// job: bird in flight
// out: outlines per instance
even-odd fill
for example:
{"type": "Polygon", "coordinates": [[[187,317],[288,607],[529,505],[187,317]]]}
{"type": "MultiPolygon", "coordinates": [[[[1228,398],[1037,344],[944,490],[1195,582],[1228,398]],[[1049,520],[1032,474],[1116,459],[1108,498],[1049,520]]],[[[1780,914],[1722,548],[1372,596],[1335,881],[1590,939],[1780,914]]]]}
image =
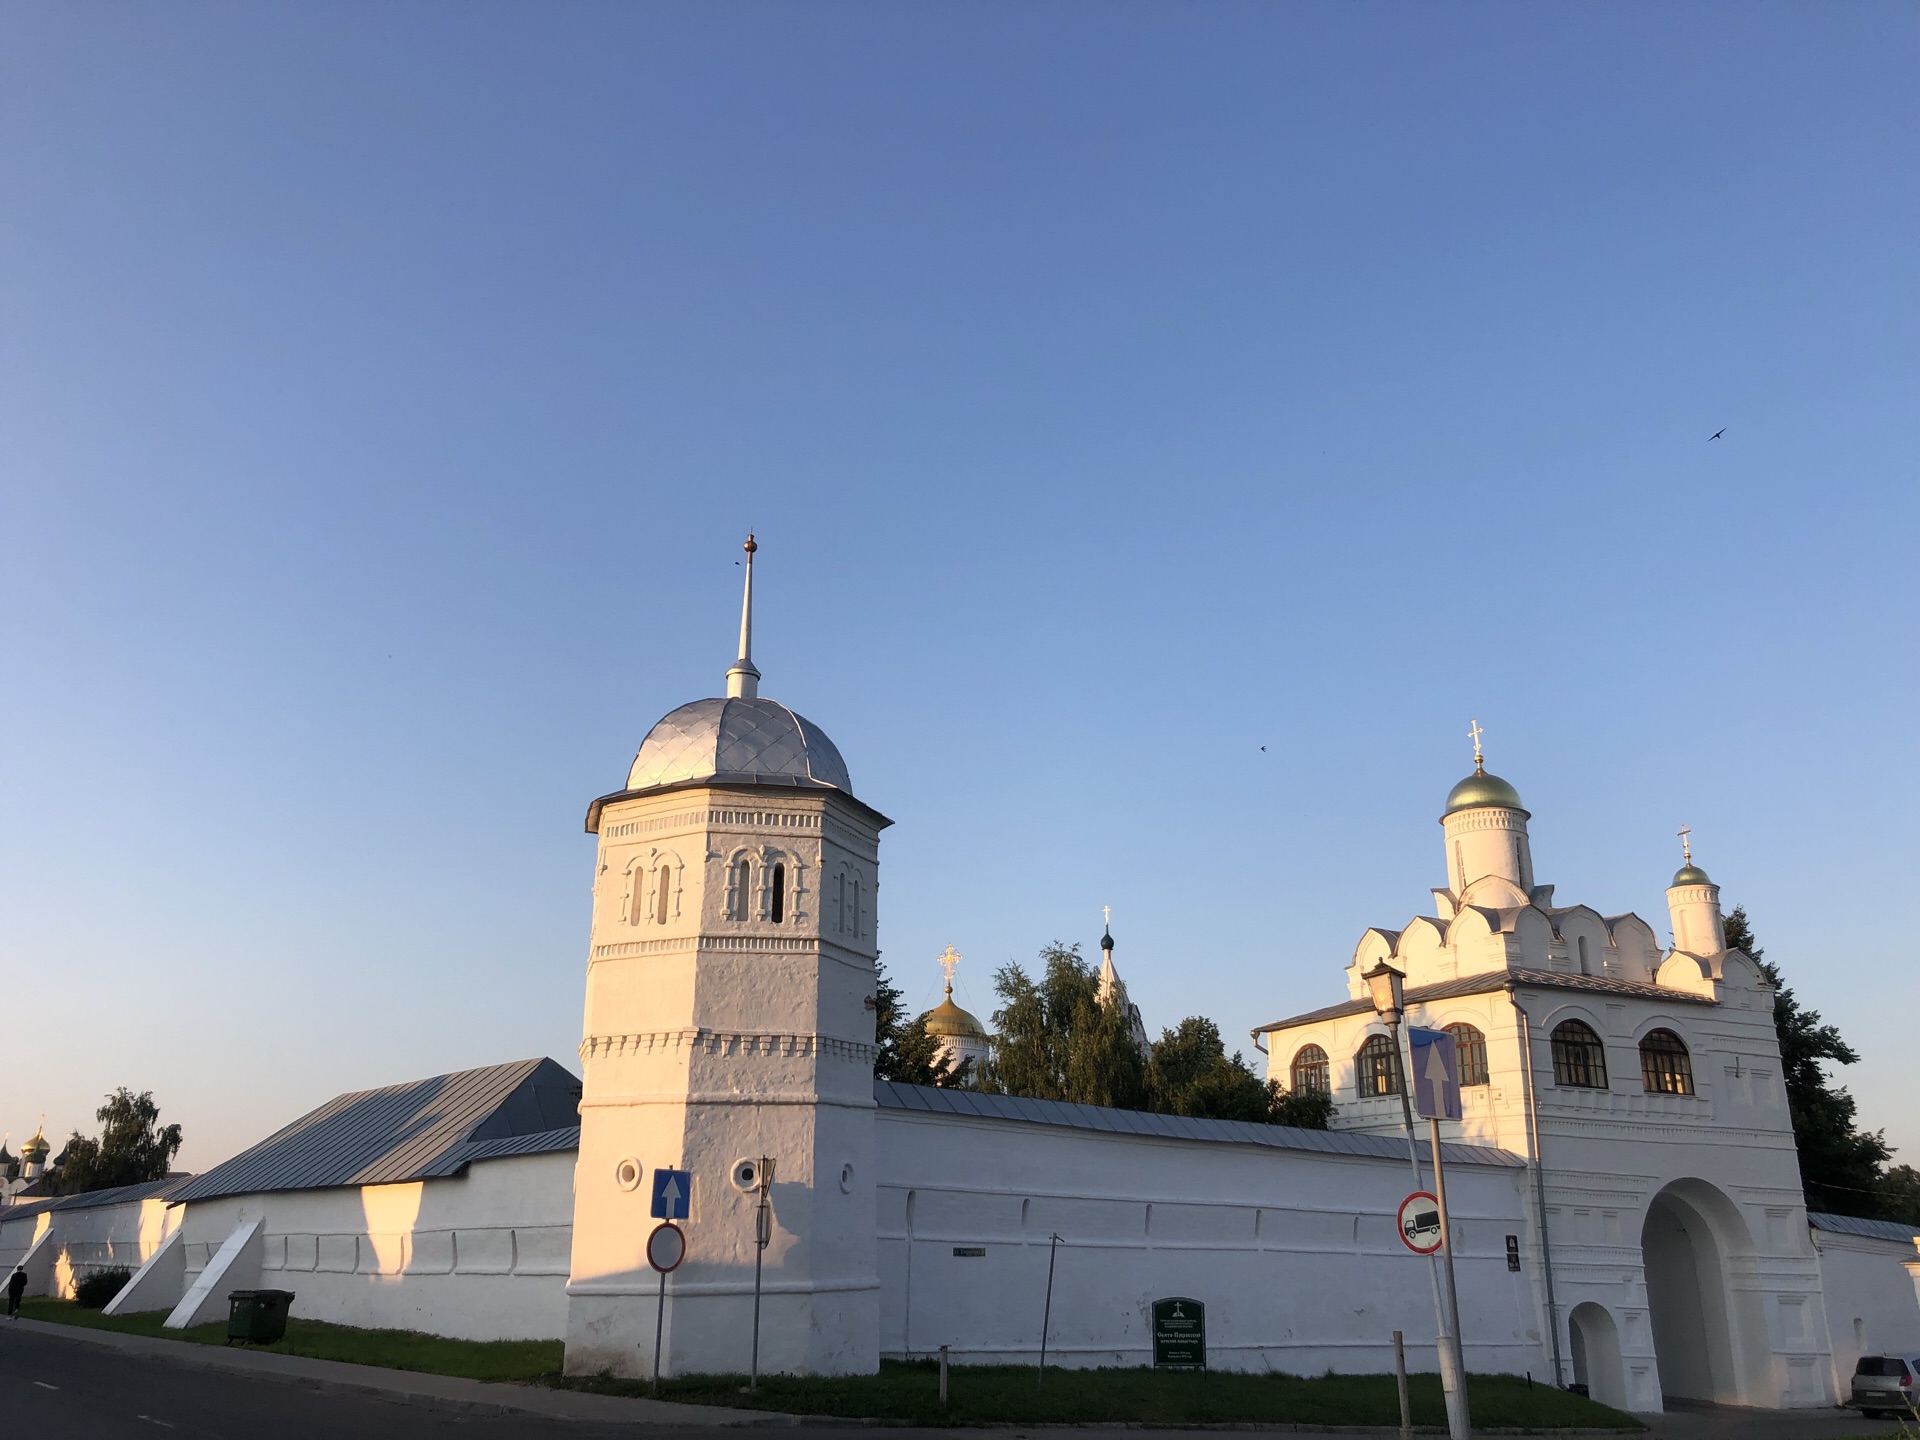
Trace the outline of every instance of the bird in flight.
{"type": "Polygon", "coordinates": [[[1724,435],[1726,429],[1722,428],[1709,437],[1709,443],[1720,438],[1724,435]]]}
{"type": "Polygon", "coordinates": [[[1265,744],[1259,747],[1264,754],[1268,748],[1265,744]]]}

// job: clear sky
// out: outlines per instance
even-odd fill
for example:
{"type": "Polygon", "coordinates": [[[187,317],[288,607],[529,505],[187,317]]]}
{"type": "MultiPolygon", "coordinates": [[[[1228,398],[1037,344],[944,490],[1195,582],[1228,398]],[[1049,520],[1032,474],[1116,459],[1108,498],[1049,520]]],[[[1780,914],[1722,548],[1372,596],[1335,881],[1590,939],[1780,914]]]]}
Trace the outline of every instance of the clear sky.
{"type": "Polygon", "coordinates": [[[1229,1033],[1343,997],[1343,968],[1366,925],[1402,925],[1444,879],[1440,803],[1470,764],[1469,719],[1532,809],[1536,869],[1562,899],[1665,921],[1679,825],[1797,989],[1863,1052],[1846,1076],[1867,1119],[1920,1161],[1915,1013],[1916,397],[1920,397],[1920,36],[1909,4],[449,4],[6,4],[0,11],[0,1129],[65,1133],[115,1085],[152,1090],[202,1168],[340,1091],[544,1053],[576,1067],[592,848],[581,821],[661,713],[718,689],[734,649],[740,539],[756,529],[763,689],[823,725],[846,755],[858,794],[886,813],[880,943],[910,998],[932,1004],[947,943],[964,953],[959,998],[988,1013],[993,969],[1058,937],[1094,947],[1104,903],[1150,1028],[1204,1012],[1229,1033]]]}

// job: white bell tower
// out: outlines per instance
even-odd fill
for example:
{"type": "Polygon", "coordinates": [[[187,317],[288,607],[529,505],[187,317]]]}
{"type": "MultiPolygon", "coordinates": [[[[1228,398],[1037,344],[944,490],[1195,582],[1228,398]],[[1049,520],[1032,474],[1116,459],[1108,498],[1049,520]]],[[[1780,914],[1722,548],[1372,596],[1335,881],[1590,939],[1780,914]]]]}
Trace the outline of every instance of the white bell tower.
{"type": "Polygon", "coordinates": [[[581,1137],[576,1177],[565,1370],[645,1378],[653,1372],[657,1279],[645,1260],[653,1170],[677,1167],[693,1177],[685,1263],[667,1280],[662,1374],[745,1372],[752,1342],[756,1199],[730,1183],[736,1160],[773,1158],[772,1233],[763,1261],[759,1355],[762,1372],[871,1373],[878,1367],[874,1098],[877,844],[888,819],[854,797],[844,761],[817,726],[759,693],[750,653],[754,542],[749,536],[740,656],[728,673],[728,696],[685,704],[658,722],[641,746],[624,789],[592,802],[586,828],[598,838],[582,1055],[581,1137]]]}

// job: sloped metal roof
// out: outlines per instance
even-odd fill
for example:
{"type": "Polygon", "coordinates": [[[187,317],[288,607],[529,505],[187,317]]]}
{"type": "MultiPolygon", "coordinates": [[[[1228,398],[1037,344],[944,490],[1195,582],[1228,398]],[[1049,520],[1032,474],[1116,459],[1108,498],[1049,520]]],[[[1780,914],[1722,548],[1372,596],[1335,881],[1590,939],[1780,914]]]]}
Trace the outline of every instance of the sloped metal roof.
{"type": "MultiPolygon", "coordinates": [[[[577,1143],[579,1080],[552,1059],[540,1058],[458,1072],[338,1097],[244,1152],[185,1183],[170,1199],[181,1202],[252,1193],[393,1183],[455,1174],[479,1156],[474,1150],[490,1143],[537,1140],[551,1149],[556,1132],[570,1132],[577,1143]]],[[[507,1148],[503,1153],[541,1153],[507,1148]]]]}
{"type": "Polygon", "coordinates": [[[1920,1237],[1920,1225],[1890,1221],[1869,1219],[1809,1211],[1806,1218],[1813,1229],[1864,1237],[1888,1240],[1910,1245],[1920,1237]]]}
{"type": "MultiPolygon", "coordinates": [[[[1501,991],[1509,986],[1568,990],[1711,1006],[1719,1004],[1712,998],[1660,986],[1601,976],[1582,976],[1521,968],[1489,972],[1405,990],[1406,1005],[1501,991]]],[[[1255,1035],[1375,1011],[1370,998],[1351,1000],[1260,1026],[1255,1035]]]]}
{"type": "Polygon", "coordinates": [[[158,1180],[85,1192],[69,1196],[54,1197],[0,1209],[0,1225],[43,1213],[81,1210],[151,1199],[165,1199],[171,1203],[171,1192],[187,1183],[193,1177],[182,1175],[174,1175],[158,1180]]]}
{"type": "MultiPolygon", "coordinates": [[[[1406,1161],[1405,1139],[1334,1130],[1322,1131],[1251,1122],[1195,1118],[985,1093],[964,1089],[921,1086],[876,1079],[875,1102],[882,1108],[983,1119],[1023,1122],[1110,1133],[1190,1141],[1260,1146],[1264,1148],[1406,1161]]],[[[1492,1147],[1443,1142],[1442,1154],[1447,1163],[1522,1169],[1524,1161],[1509,1152],[1492,1147]]]]}

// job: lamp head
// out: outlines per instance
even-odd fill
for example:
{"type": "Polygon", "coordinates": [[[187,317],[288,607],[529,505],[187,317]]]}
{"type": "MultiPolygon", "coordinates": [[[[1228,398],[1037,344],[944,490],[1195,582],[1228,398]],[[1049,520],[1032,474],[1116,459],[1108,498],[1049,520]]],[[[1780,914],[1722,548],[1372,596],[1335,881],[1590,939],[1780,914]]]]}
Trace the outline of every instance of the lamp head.
{"type": "Polygon", "coordinates": [[[1377,1012],[1391,1023],[1396,1022],[1404,1008],[1404,974],[1382,960],[1362,976],[1368,985],[1372,1002],[1377,1012]]]}

